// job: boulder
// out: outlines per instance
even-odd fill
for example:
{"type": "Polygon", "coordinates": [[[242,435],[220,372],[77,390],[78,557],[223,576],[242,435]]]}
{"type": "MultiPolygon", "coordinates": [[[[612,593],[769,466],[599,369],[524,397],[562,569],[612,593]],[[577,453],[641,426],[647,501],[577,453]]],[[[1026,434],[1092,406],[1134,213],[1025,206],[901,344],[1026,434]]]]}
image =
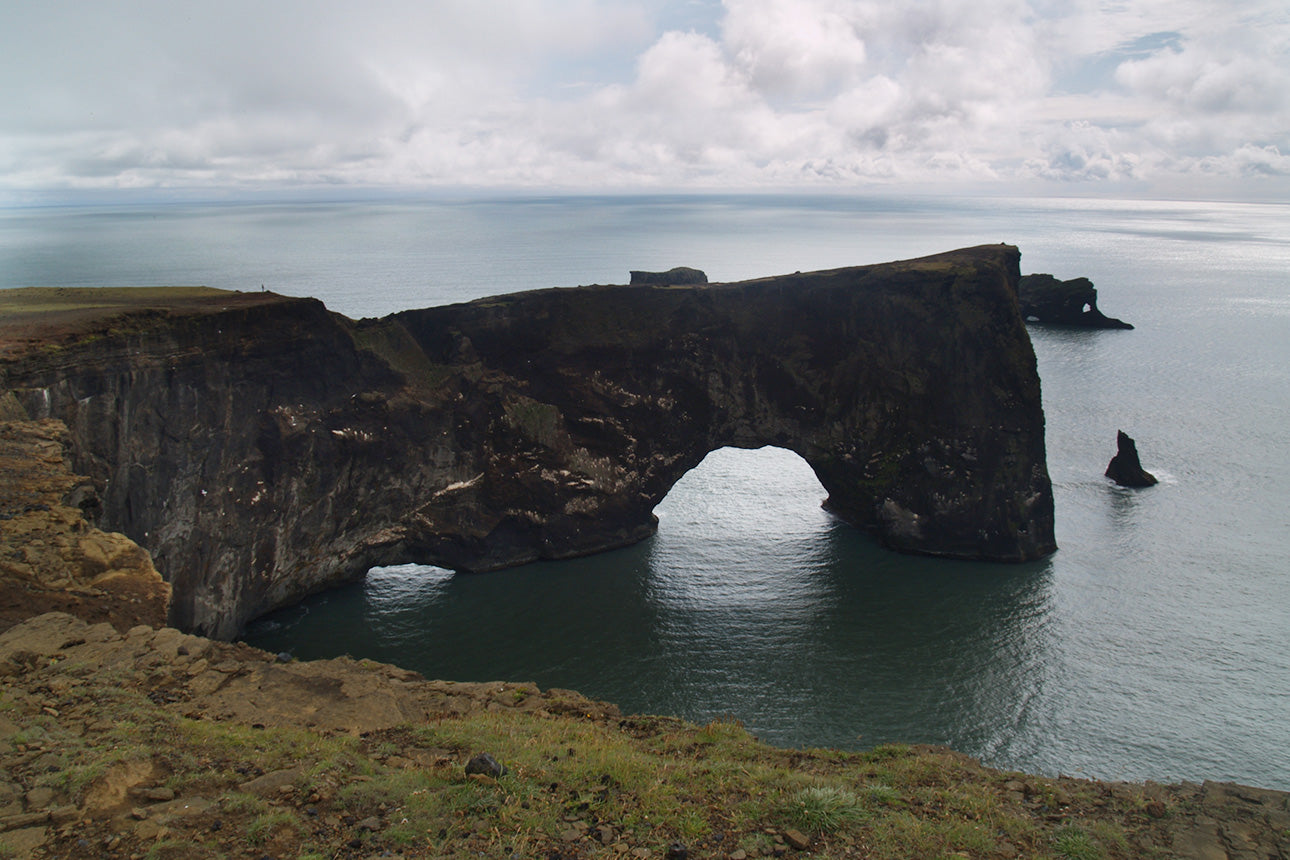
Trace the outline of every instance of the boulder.
{"type": "Polygon", "coordinates": [[[487,752],[481,752],[473,756],[465,766],[465,774],[474,774],[485,775],[495,779],[508,774],[508,769],[487,752]]]}

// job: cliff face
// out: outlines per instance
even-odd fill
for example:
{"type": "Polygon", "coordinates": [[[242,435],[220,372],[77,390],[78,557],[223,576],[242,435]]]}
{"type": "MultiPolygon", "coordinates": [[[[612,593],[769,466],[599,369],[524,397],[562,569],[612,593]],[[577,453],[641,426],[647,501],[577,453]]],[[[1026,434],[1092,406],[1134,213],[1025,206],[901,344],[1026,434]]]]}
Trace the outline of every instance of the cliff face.
{"type": "MultiPolygon", "coordinates": [[[[172,587],[171,622],[194,631],[230,638],[253,616],[353,574],[351,551],[372,531],[358,512],[391,470],[389,464],[368,470],[331,429],[344,421],[369,382],[395,393],[400,382],[388,367],[356,349],[345,328],[317,301],[220,293],[176,302],[167,293],[142,303],[159,307],[102,308],[98,316],[12,351],[4,365],[5,381],[32,417],[61,419],[70,430],[75,467],[93,478],[100,491],[100,527],[125,533],[147,548],[172,587]]],[[[61,298],[79,304],[90,291],[68,291],[61,298]]]]}
{"type": "Polygon", "coordinates": [[[354,322],[329,313],[316,301],[247,294],[202,295],[158,307],[100,308],[56,338],[46,334],[4,351],[0,390],[11,389],[31,416],[65,420],[74,441],[76,466],[101,484],[103,526],[124,532],[148,548],[173,587],[172,624],[219,637],[233,636],[255,615],[383,563],[412,560],[472,571],[593,552],[643,539],[656,527],[652,510],[679,478],[716,447],[777,445],[796,451],[816,470],[832,509],[899,551],[1020,562],[1054,550],[1051,488],[1045,466],[1042,409],[1033,353],[1016,303],[1019,253],[1009,246],[989,246],[905,262],[705,286],[602,286],[532,292],[354,322]]]}

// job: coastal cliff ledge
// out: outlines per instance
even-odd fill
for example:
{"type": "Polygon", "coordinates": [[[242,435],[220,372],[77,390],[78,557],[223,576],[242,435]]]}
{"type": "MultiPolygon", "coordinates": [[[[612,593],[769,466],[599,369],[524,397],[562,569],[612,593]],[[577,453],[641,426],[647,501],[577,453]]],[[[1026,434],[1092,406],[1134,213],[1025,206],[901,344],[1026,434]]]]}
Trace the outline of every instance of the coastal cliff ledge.
{"type": "Polygon", "coordinates": [[[653,510],[679,478],[717,447],[778,445],[802,455],[829,494],[828,508],[896,550],[958,558],[1024,562],[1054,551],[1052,493],[1045,462],[1042,409],[1034,356],[1017,304],[1019,252],[998,244],[912,260],[724,284],[548,289],[355,321],[330,312],[317,300],[200,289],[0,290],[0,387],[28,417],[65,422],[73,466],[94,481],[101,504],[97,526],[126,534],[146,548],[173,589],[170,622],[182,629],[228,639],[256,616],[383,564],[414,561],[473,571],[590,553],[637,542],[655,531],[653,510]]]}

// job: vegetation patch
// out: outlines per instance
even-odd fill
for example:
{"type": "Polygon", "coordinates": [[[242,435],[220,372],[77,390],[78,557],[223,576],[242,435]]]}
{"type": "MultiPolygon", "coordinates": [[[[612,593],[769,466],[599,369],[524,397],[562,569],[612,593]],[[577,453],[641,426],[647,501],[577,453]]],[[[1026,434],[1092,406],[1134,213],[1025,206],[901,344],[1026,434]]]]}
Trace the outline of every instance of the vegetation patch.
{"type": "MultiPolygon", "coordinates": [[[[861,752],[779,749],[759,742],[734,718],[695,725],[673,717],[623,716],[603,705],[526,687],[523,698],[500,686],[478,685],[468,707],[434,712],[422,719],[368,732],[266,724],[199,709],[183,695],[187,672],[145,652],[121,661],[121,639],[106,645],[115,662],[91,673],[77,659],[0,660],[0,762],[22,811],[43,821],[34,837],[14,829],[2,838],[45,839],[36,856],[72,858],[394,857],[549,858],[608,860],[678,856],[735,860],[768,857],[977,860],[1119,860],[1172,856],[1175,836],[1205,821],[1238,821],[1272,857],[1286,834],[1267,823],[1286,808],[1285,795],[1215,786],[1144,787],[999,773],[951,751],[892,744],[861,752]],[[486,752],[506,771],[468,772],[467,762],[486,752]]],[[[210,643],[207,663],[230,673],[249,670],[257,655],[244,647],[210,643]]],[[[364,663],[362,671],[444,691],[442,683],[412,680],[377,663],[364,663]]],[[[32,854],[22,842],[8,842],[13,857],[32,854]]],[[[336,660],[336,671],[351,671],[361,664],[336,660]]]]}

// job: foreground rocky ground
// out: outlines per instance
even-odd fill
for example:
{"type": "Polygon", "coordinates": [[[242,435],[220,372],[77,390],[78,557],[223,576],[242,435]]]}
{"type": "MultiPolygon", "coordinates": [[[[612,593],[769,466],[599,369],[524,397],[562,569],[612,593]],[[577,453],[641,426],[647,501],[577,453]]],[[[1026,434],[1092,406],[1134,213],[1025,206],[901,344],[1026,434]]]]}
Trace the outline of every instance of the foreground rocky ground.
{"type": "Polygon", "coordinates": [[[49,613],[16,626],[0,637],[0,844],[13,856],[58,857],[725,857],[734,860],[765,856],[983,858],[1054,857],[1290,858],[1290,812],[1285,794],[1231,785],[1128,785],[1001,773],[946,750],[886,747],[863,753],[779,750],[758,743],[733,722],[696,726],[668,718],[622,717],[614,707],[564,691],[540,691],[530,684],[429,682],[396,667],[347,659],[286,664],[247,647],[139,625],[123,635],[106,622],[91,624],[64,613],[49,613]],[[507,772],[468,763],[487,751],[507,772]]]}
{"type": "Polygon", "coordinates": [[[79,858],[353,857],[747,858],[788,856],[878,858],[1202,858],[1206,860],[1290,860],[1290,795],[1229,784],[1133,785],[1002,773],[947,750],[889,746],[862,753],[783,750],[760,744],[733,721],[698,726],[668,717],[623,716],[611,705],[523,683],[459,684],[426,680],[394,666],[344,659],[302,663],[164,628],[165,589],[146,555],[124,536],[100,533],[85,517],[93,511],[93,490],[67,468],[58,424],[9,418],[0,427],[0,641],[0,857],[79,858]]]}

